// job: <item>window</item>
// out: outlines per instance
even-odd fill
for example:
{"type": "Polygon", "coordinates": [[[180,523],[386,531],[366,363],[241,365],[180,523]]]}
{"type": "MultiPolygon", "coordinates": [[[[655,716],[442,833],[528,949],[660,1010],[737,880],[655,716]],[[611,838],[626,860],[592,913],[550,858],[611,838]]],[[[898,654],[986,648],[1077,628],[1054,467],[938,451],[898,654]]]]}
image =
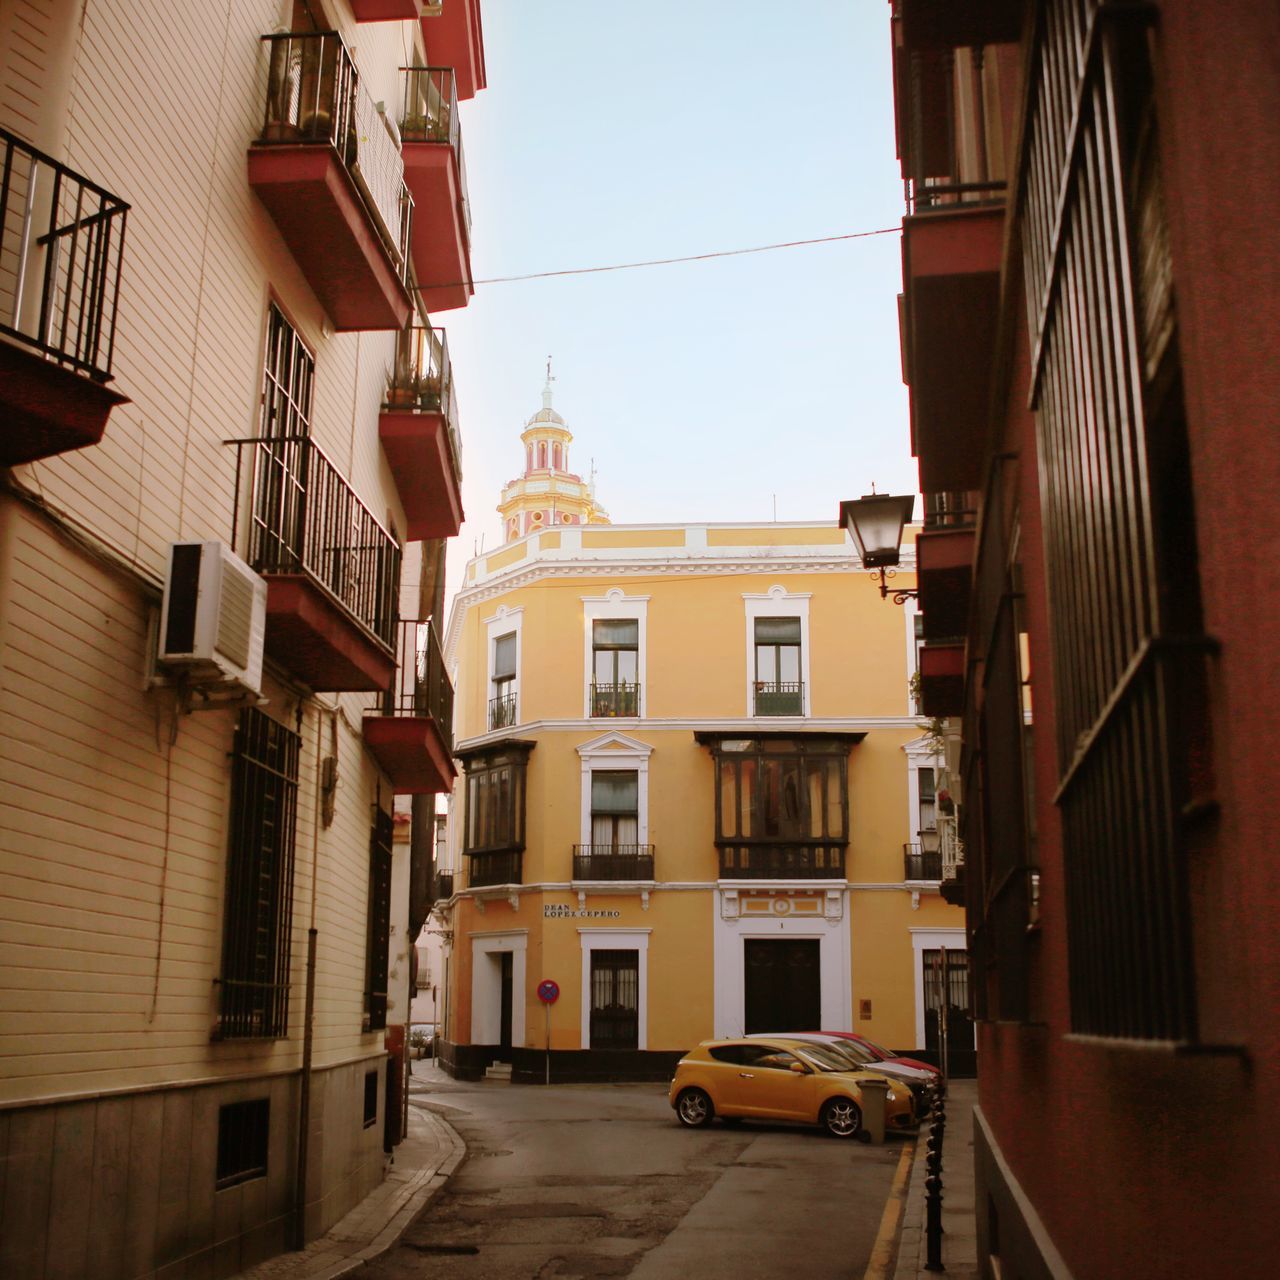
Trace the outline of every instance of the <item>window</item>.
{"type": "Polygon", "coordinates": [[[493,642],[492,690],[489,708],[489,730],[508,727],[516,723],[517,634],[513,631],[497,637],[493,642]]]}
{"type": "Polygon", "coordinates": [[[596,849],[617,852],[622,848],[636,846],[638,837],[638,774],[634,771],[601,771],[591,773],[592,846],[596,849]]]}
{"type": "Polygon", "coordinates": [[[389,939],[393,822],[391,813],[378,809],[371,834],[367,921],[366,971],[363,1031],[386,1029],[387,1023],[389,957],[389,939]]]}
{"type": "Polygon", "coordinates": [[[590,1049],[635,1050],[638,1046],[639,984],[639,953],[635,950],[616,950],[594,949],[590,952],[591,973],[590,1049]]]}
{"type": "Polygon", "coordinates": [[[362,1119],[364,1128],[370,1128],[376,1123],[378,1110],[378,1071],[365,1072],[364,1081],[363,1114],[362,1119]]]}
{"type": "Polygon", "coordinates": [[[224,1105],[219,1108],[217,1157],[215,1189],[222,1190],[266,1175],[270,1126],[269,1099],[264,1098],[224,1105]]]}
{"type": "Polygon", "coordinates": [[[803,685],[801,675],[801,619],[797,616],[781,617],[756,617],[754,627],[755,656],[754,661],[755,683],[754,715],[801,715],[804,711],[803,685]]]}
{"type": "Polygon", "coordinates": [[[918,817],[917,834],[923,837],[928,833],[936,833],[936,809],[935,772],[932,767],[923,767],[917,770],[918,796],[918,817]]]}
{"type": "Polygon", "coordinates": [[[721,875],[784,877],[843,877],[844,850],[848,840],[847,785],[847,743],[839,738],[734,740],[717,734],[698,738],[712,747],[717,779],[716,812],[716,841],[721,853],[721,875]]]}
{"type": "Polygon", "coordinates": [[[230,830],[217,1033],[219,1038],[277,1037],[287,1035],[299,736],[255,708],[246,708],[241,714],[233,749],[230,830]]]}
{"type": "Polygon", "coordinates": [[[527,760],[533,743],[513,743],[462,757],[466,776],[466,805],[463,852],[469,858],[471,885],[519,883],[521,879],[521,854],[524,848],[525,780],[527,760]]]}
{"type": "Polygon", "coordinates": [[[275,439],[310,435],[310,418],[314,372],[314,360],[298,333],[275,304],[270,304],[268,316],[267,341],[259,434],[264,438],[275,439]]]}
{"type": "Polygon", "coordinates": [[[592,666],[591,715],[596,717],[611,716],[633,716],[639,714],[639,620],[632,619],[595,619],[592,623],[592,666]]]}

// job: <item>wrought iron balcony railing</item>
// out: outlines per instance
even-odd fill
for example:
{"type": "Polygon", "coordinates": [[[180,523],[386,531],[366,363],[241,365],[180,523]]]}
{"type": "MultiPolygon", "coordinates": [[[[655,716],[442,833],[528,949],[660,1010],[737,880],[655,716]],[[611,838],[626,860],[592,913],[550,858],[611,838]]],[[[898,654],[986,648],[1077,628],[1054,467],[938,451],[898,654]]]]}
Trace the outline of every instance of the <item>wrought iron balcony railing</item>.
{"type": "Polygon", "coordinates": [[[400,68],[405,77],[404,108],[399,128],[403,142],[428,142],[448,145],[454,152],[457,162],[460,197],[466,236],[469,244],[472,224],[456,91],[455,76],[451,67],[400,68]]]}
{"type": "Polygon", "coordinates": [[[393,683],[384,692],[376,708],[384,716],[413,717],[429,717],[434,720],[448,750],[452,750],[453,740],[452,733],[454,689],[446,671],[437,633],[432,620],[403,620],[398,624],[397,667],[393,683]]]}
{"type": "Polygon", "coordinates": [[[965,182],[912,178],[905,182],[907,215],[945,211],[985,205],[1004,205],[1007,187],[1005,181],[965,182]]]}
{"type": "Polygon", "coordinates": [[[6,130],[0,129],[4,165],[0,174],[0,331],[57,362],[103,383],[110,380],[128,204],[6,130]]]}
{"type": "Polygon", "coordinates": [[[844,879],[845,844],[820,841],[798,842],[783,843],[756,843],[719,846],[719,878],[766,879],[844,879]]]}
{"type": "Polygon", "coordinates": [[[963,842],[959,838],[957,817],[953,815],[939,815],[937,822],[939,853],[941,864],[940,878],[946,880],[958,878],[959,869],[963,867],[965,859],[963,842]]]}
{"type": "Polygon", "coordinates": [[[303,574],[333,595],[352,617],[390,649],[396,641],[396,608],[401,556],[400,545],[357,496],[354,490],[310,436],[229,440],[237,449],[237,497],[233,527],[233,545],[238,545],[241,497],[248,492],[249,562],[261,574],[303,574]]]}
{"type": "Polygon", "coordinates": [[[937,849],[926,848],[921,843],[909,842],[904,844],[904,880],[934,882],[942,879],[942,853],[937,849]]]}
{"type": "Polygon", "coordinates": [[[573,879],[585,881],[651,881],[654,877],[654,848],[652,844],[573,845],[573,879]]]}
{"type": "Polygon", "coordinates": [[[447,429],[450,450],[457,479],[461,480],[461,444],[459,435],[456,397],[445,329],[422,326],[411,326],[402,331],[397,341],[396,364],[388,378],[385,407],[390,410],[405,409],[442,415],[447,429]]]}
{"type": "Polygon", "coordinates": [[[803,714],[804,704],[804,682],[756,681],[754,691],[754,714],[758,716],[797,716],[803,714]]]}
{"type": "Polygon", "coordinates": [[[434,897],[437,901],[452,898],[454,890],[454,876],[452,872],[437,872],[434,881],[434,897]]]}
{"type": "Polygon", "coordinates": [[[488,727],[490,731],[514,726],[517,722],[517,693],[499,695],[490,699],[488,706],[488,727]]]}
{"type": "Polygon", "coordinates": [[[269,72],[263,126],[257,145],[309,143],[332,146],[353,179],[396,266],[402,281],[407,281],[412,200],[404,181],[403,157],[384,116],[360,82],[356,67],[338,32],[288,33],[262,36],[269,52],[269,72]]]}
{"type": "Polygon", "coordinates": [[[475,887],[522,883],[522,851],[515,850],[468,855],[468,879],[470,886],[475,887]]]}
{"type": "Polygon", "coordinates": [[[929,530],[973,528],[976,524],[979,496],[976,492],[954,491],[924,494],[924,529],[929,530]]]}
{"type": "Polygon", "coordinates": [[[639,715],[640,701],[640,687],[638,683],[623,682],[611,684],[601,684],[593,681],[591,687],[591,716],[596,717],[633,717],[639,715]]]}

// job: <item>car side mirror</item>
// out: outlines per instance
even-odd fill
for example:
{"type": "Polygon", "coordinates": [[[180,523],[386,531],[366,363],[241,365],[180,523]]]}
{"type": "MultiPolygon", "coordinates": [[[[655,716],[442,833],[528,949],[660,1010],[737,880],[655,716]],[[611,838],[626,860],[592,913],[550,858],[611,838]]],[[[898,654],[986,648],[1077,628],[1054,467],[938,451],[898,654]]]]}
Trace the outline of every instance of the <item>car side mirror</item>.
{"type": "Polygon", "coordinates": [[[795,1061],[789,1064],[790,1071],[799,1074],[808,1074],[808,1069],[806,1065],[797,1061],[795,1061]]]}

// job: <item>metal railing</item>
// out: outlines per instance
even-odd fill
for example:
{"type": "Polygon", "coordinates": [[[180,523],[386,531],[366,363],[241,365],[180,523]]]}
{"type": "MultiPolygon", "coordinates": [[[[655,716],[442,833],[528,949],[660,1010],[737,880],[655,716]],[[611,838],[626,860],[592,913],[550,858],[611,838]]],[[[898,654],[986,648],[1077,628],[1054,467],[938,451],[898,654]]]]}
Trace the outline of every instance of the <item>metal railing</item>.
{"type": "Polygon", "coordinates": [[[511,727],[517,723],[517,694],[512,693],[495,696],[489,700],[488,709],[488,729],[493,730],[511,727]]]}
{"type": "Polygon", "coordinates": [[[468,883],[473,887],[522,883],[522,852],[517,850],[475,854],[468,854],[468,883]]]}
{"type": "Polygon", "coordinates": [[[397,667],[393,682],[383,693],[377,704],[376,711],[385,716],[434,718],[446,747],[451,751],[453,743],[452,733],[454,690],[446,670],[434,621],[428,620],[403,620],[398,624],[397,667]]]}
{"type": "Polygon", "coordinates": [[[975,207],[985,205],[999,206],[1005,202],[1007,183],[1003,181],[973,182],[957,182],[935,179],[922,179],[908,178],[905,184],[905,196],[908,215],[975,207]]]}
{"type": "Polygon", "coordinates": [[[396,641],[396,608],[401,556],[400,545],[370,511],[316,443],[306,436],[233,440],[224,442],[237,448],[237,495],[232,538],[238,547],[241,497],[248,491],[249,535],[248,559],[254,570],[264,574],[304,574],[328,592],[362,625],[390,649],[396,641]]]}
{"type": "Polygon", "coordinates": [[[964,865],[964,847],[958,833],[958,819],[954,816],[939,815],[937,822],[938,840],[942,879],[957,879],[958,869],[964,865]]]}
{"type": "Polygon", "coordinates": [[[457,427],[458,417],[455,391],[445,329],[425,326],[410,326],[402,330],[397,341],[395,368],[388,375],[385,405],[388,409],[406,409],[442,414],[447,431],[450,450],[457,479],[461,480],[461,443],[457,427]]]}
{"type": "Polygon", "coordinates": [[[58,362],[103,382],[110,380],[128,204],[2,128],[3,167],[0,177],[0,331],[58,362]]]}
{"type": "Polygon", "coordinates": [[[286,33],[261,37],[269,47],[268,82],[262,132],[257,140],[258,145],[311,143],[332,145],[352,176],[404,281],[407,277],[412,201],[404,182],[402,156],[381,112],[362,85],[350,55],[338,32],[286,33]]]}
{"type": "Polygon", "coordinates": [[[585,845],[575,844],[573,848],[573,880],[620,881],[648,881],[654,879],[654,846],[650,844],[591,844],[585,845]]]}
{"type": "Polygon", "coordinates": [[[846,844],[815,841],[811,842],[732,844],[719,846],[719,874],[720,878],[799,879],[843,879],[846,844]]]}
{"type": "Polygon", "coordinates": [[[465,162],[460,126],[454,72],[452,68],[430,67],[404,67],[405,86],[403,112],[399,126],[402,142],[421,142],[446,144],[454,151],[458,170],[459,193],[466,236],[469,244],[472,225],[465,162]]]}
{"type": "Polygon", "coordinates": [[[804,706],[804,682],[756,681],[754,689],[754,714],[758,716],[789,716],[802,715],[804,706]]]}
{"type": "Polygon", "coordinates": [[[929,530],[949,528],[973,528],[976,524],[979,501],[979,494],[971,491],[945,491],[924,495],[924,529],[929,530]]]}
{"type": "Polygon", "coordinates": [[[591,696],[590,700],[592,717],[633,717],[639,715],[640,701],[640,685],[636,683],[621,682],[610,684],[600,684],[593,681],[591,685],[591,696]]]}
{"type": "Polygon", "coordinates": [[[910,881],[926,881],[935,882],[942,880],[942,855],[939,849],[930,849],[917,842],[906,842],[904,846],[904,879],[910,881]]]}
{"type": "Polygon", "coordinates": [[[434,897],[437,901],[452,898],[454,890],[454,876],[452,872],[437,872],[434,881],[434,897]]]}

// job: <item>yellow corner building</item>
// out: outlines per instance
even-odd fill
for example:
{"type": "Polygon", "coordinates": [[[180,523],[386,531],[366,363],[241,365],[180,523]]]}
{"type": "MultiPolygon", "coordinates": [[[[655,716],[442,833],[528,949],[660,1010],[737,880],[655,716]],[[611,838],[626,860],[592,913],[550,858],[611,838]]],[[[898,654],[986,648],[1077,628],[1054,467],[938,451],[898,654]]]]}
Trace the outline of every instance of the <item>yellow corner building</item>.
{"type": "MultiPolygon", "coordinates": [[[[941,835],[934,794],[940,760],[909,693],[916,652],[914,609],[884,602],[843,529],[833,522],[622,526],[550,506],[550,489],[531,487],[541,452],[526,441],[526,476],[503,489],[504,529],[535,529],[470,562],[448,625],[445,661],[456,671],[456,743],[461,772],[453,797],[436,920],[445,940],[444,1064],[464,1079],[494,1072],[529,1080],[666,1078],[680,1052],[706,1037],[791,1029],[857,1031],[895,1049],[936,1055],[939,1024],[946,1021],[953,1069],[972,1061],[972,1030],[966,1019],[963,912],[940,899],[941,835]]],[[[535,429],[551,450],[569,436],[547,390],[535,429]]]]}

